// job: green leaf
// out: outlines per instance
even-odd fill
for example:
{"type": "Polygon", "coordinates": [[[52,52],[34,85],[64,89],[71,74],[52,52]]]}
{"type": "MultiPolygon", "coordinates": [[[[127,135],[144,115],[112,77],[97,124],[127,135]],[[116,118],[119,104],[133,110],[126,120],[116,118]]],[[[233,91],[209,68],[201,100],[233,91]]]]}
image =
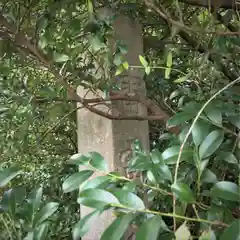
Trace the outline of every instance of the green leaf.
{"type": "Polygon", "coordinates": [[[210,229],[211,230],[204,231],[201,235],[199,239],[200,240],[216,240],[216,237],[214,232],[210,229]]]}
{"type": "Polygon", "coordinates": [[[34,235],[33,239],[36,240],[45,240],[47,237],[49,228],[49,224],[48,222],[44,222],[44,223],[38,226],[37,227],[34,231],[33,235],[34,235]]]}
{"type": "Polygon", "coordinates": [[[136,234],[136,240],[157,240],[158,238],[158,233],[159,235],[160,231],[167,230],[165,224],[160,216],[154,216],[143,223],[139,229],[136,234]]]}
{"type": "Polygon", "coordinates": [[[99,51],[101,49],[106,47],[106,44],[101,40],[99,36],[95,35],[97,36],[92,37],[90,40],[90,44],[92,47],[94,51],[99,51]]]}
{"type": "Polygon", "coordinates": [[[202,143],[199,148],[199,155],[200,159],[203,159],[208,157],[212,155],[220,146],[224,139],[224,132],[222,131],[217,130],[213,131],[206,137],[202,143]]]}
{"type": "Polygon", "coordinates": [[[62,54],[60,53],[54,52],[53,57],[54,61],[57,62],[65,62],[69,60],[69,58],[66,54],[62,54]]]}
{"type": "Polygon", "coordinates": [[[160,176],[164,179],[172,181],[172,174],[168,166],[169,165],[166,165],[162,157],[160,152],[158,150],[154,149],[153,151],[152,149],[151,155],[150,153],[152,161],[155,163],[153,168],[157,170],[160,176]]]}
{"type": "Polygon", "coordinates": [[[204,111],[208,118],[214,123],[219,124],[217,125],[222,125],[222,114],[220,110],[221,109],[216,108],[216,107],[212,105],[207,107],[206,107],[204,111]]]}
{"type": "Polygon", "coordinates": [[[187,226],[186,227],[186,222],[184,223],[176,230],[175,234],[176,240],[190,240],[191,238],[191,234],[187,226]]]}
{"type": "Polygon", "coordinates": [[[73,174],[69,177],[63,182],[62,188],[65,194],[66,193],[67,193],[75,190],[79,188],[81,184],[87,180],[87,179],[91,177],[94,172],[90,170],[84,170],[80,172],[78,172],[73,174]]]}
{"type": "Polygon", "coordinates": [[[87,156],[88,157],[90,158],[90,162],[89,160],[90,165],[91,165],[95,168],[101,171],[103,171],[107,172],[108,170],[107,164],[104,158],[103,157],[103,156],[96,152],[89,152],[87,156]]]}
{"type": "Polygon", "coordinates": [[[112,194],[111,193],[101,189],[87,189],[83,191],[82,191],[78,199],[78,203],[93,208],[101,208],[108,205],[113,204],[119,204],[119,202],[117,198],[112,194]]]}
{"type": "Polygon", "coordinates": [[[139,55],[139,59],[141,63],[144,67],[145,69],[148,65],[148,62],[147,61],[143,56],[139,55]]]}
{"type": "Polygon", "coordinates": [[[201,182],[206,183],[216,183],[218,180],[216,176],[212,171],[208,169],[204,169],[204,170],[201,176],[201,182]]]}
{"type": "Polygon", "coordinates": [[[4,193],[1,200],[0,205],[1,209],[6,212],[12,217],[14,217],[16,213],[17,204],[21,204],[24,199],[25,199],[26,195],[26,189],[22,187],[16,187],[18,188],[13,188],[6,191],[4,193]]]}
{"type": "Polygon", "coordinates": [[[175,83],[182,83],[188,80],[188,75],[184,75],[186,76],[183,76],[173,81],[175,83]]]}
{"type": "Polygon", "coordinates": [[[5,186],[14,178],[19,175],[22,171],[21,171],[18,169],[14,167],[10,167],[12,168],[7,168],[2,170],[1,172],[0,170],[0,187],[4,187],[5,186]]]}
{"type": "Polygon", "coordinates": [[[94,211],[87,215],[82,218],[81,219],[73,228],[72,233],[73,240],[78,240],[86,234],[89,230],[89,223],[93,217],[97,216],[102,212],[98,210],[94,210],[94,211]]]}
{"type": "Polygon", "coordinates": [[[77,153],[79,154],[75,154],[70,157],[70,158],[67,162],[68,164],[79,165],[87,165],[89,162],[89,157],[86,156],[82,154],[77,153]]]}
{"type": "Polygon", "coordinates": [[[144,208],[145,210],[145,206],[142,200],[136,195],[130,192],[122,190],[118,189],[120,190],[113,191],[114,196],[116,196],[118,200],[121,204],[130,208],[143,210],[144,208]]]}
{"type": "Polygon", "coordinates": [[[146,76],[147,75],[149,75],[151,71],[151,69],[148,65],[145,69],[146,76]]]}
{"type": "Polygon", "coordinates": [[[115,76],[117,76],[121,74],[121,73],[125,71],[125,69],[123,65],[122,65],[118,66],[118,67],[116,71],[115,76]]]}
{"type": "Polygon", "coordinates": [[[167,127],[170,127],[177,126],[186,122],[187,121],[188,121],[194,118],[195,114],[193,113],[184,112],[180,112],[178,113],[177,113],[167,121],[167,127]]]}
{"type": "Polygon", "coordinates": [[[218,152],[216,159],[218,160],[222,160],[229,163],[238,165],[238,161],[234,154],[231,152],[226,152],[220,151],[222,152],[218,152]]]}
{"type": "Polygon", "coordinates": [[[235,220],[224,232],[220,237],[220,240],[240,240],[240,220],[238,219],[239,220],[235,220]]]}
{"type": "Polygon", "coordinates": [[[88,6],[88,11],[91,16],[93,13],[93,5],[91,0],[87,0],[88,6]]]}
{"type": "Polygon", "coordinates": [[[169,79],[170,73],[171,73],[172,63],[172,51],[169,51],[167,57],[166,63],[167,67],[165,70],[165,78],[168,79],[169,79]]]}
{"type": "Polygon", "coordinates": [[[229,121],[239,129],[240,129],[240,116],[239,115],[237,116],[230,116],[228,117],[229,121]]]}
{"type": "Polygon", "coordinates": [[[46,220],[53,214],[57,211],[59,204],[60,203],[53,202],[49,202],[51,203],[47,203],[44,207],[40,209],[40,211],[36,213],[34,220],[34,226],[36,226],[40,224],[46,220]]]}
{"type": "Polygon", "coordinates": [[[180,182],[173,184],[171,186],[172,191],[176,197],[180,199],[181,201],[189,203],[193,203],[195,202],[195,198],[192,191],[188,185],[183,183],[178,183],[180,182]]]}
{"type": "Polygon", "coordinates": [[[43,190],[42,188],[40,188],[32,190],[28,199],[28,202],[31,204],[32,208],[32,213],[35,213],[39,208],[40,207],[42,198],[43,190]]]}
{"type": "Polygon", "coordinates": [[[128,70],[129,68],[129,63],[126,61],[122,63],[122,65],[124,68],[124,69],[128,70]]]}
{"type": "Polygon", "coordinates": [[[192,131],[192,135],[194,143],[197,146],[199,146],[207,136],[209,134],[210,126],[209,124],[201,120],[198,120],[194,125],[192,131]]]}
{"type": "Polygon", "coordinates": [[[213,187],[211,191],[212,192],[212,196],[224,199],[224,200],[233,201],[239,202],[240,200],[240,187],[236,184],[232,182],[225,181],[221,181],[221,182],[216,183],[213,187]]]}
{"type": "MultiPolygon", "coordinates": [[[[167,149],[162,153],[162,157],[165,163],[168,164],[175,164],[177,160],[179,154],[180,148],[180,146],[173,146],[167,149]]],[[[190,158],[192,158],[193,154],[193,149],[190,147],[185,147],[182,152],[181,159],[181,161],[186,161],[190,158]]]]}
{"type": "Polygon", "coordinates": [[[149,157],[144,154],[140,153],[138,154],[136,154],[138,155],[134,157],[128,162],[128,166],[129,170],[142,171],[148,170],[152,168],[153,166],[152,162],[151,162],[149,157]]]}
{"type": "Polygon", "coordinates": [[[99,177],[94,177],[94,178],[87,181],[82,184],[80,188],[82,190],[80,191],[92,188],[101,188],[101,190],[104,186],[107,187],[106,185],[110,183],[108,182],[112,179],[108,176],[97,176],[99,177]]]}
{"type": "Polygon", "coordinates": [[[116,219],[104,232],[101,237],[101,240],[121,240],[122,238],[122,237],[126,231],[128,229],[129,225],[135,216],[135,215],[131,213],[126,215],[125,215],[116,219]]]}

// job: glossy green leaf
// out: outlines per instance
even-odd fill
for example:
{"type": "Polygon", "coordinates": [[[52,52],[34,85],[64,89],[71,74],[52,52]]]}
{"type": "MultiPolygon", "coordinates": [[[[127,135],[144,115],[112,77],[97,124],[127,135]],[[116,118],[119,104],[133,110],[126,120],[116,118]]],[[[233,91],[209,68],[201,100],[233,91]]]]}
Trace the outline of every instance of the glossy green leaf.
{"type": "Polygon", "coordinates": [[[135,215],[131,213],[126,215],[125,215],[118,218],[105,230],[101,237],[101,240],[121,240],[122,238],[122,237],[127,230],[129,226],[129,225],[135,216],[135,215]]]}
{"type": "Polygon", "coordinates": [[[186,122],[187,121],[188,121],[194,118],[195,114],[190,113],[186,112],[181,112],[177,113],[172,117],[168,120],[167,125],[169,127],[177,126],[186,122]]]}
{"type": "Polygon", "coordinates": [[[6,185],[14,178],[22,172],[22,170],[21,172],[18,168],[12,167],[11,168],[7,168],[2,170],[1,172],[0,170],[0,187],[4,187],[6,185]]]}
{"type": "Polygon", "coordinates": [[[107,191],[100,189],[87,189],[83,191],[82,191],[78,199],[78,203],[93,208],[101,208],[108,205],[113,204],[119,204],[119,202],[117,198],[111,193],[107,191]]]}
{"type": "Polygon", "coordinates": [[[206,107],[204,111],[206,115],[212,122],[217,124],[220,125],[222,124],[222,114],[219,108],[216,107],[211,105],[211,106],[206,107]]]}
{"type": "Polygon", "coordinates": [[[73,174],[69,177],[63,182],[62,188],[64,192],[65,193],[73,191],[77,189],[79,189],[80,185],[87,180],[87,179],[91,177],[94,172],[90,170],[84,170],[73,174]]]}
{"type": "Polygon", "coordinates": [[[41,208],[39,212],[37,212],[34,218],[34,225],[36,226],[40,224],[46,220],[56,212],[59,206],[59,203],[53,202],[49,202],[51,203],[47,203],[43,208],[41,208]]]}
{"type": "Polygon", "coordinates": [[[161,217],[159,216],[154,216],[143,223],[139,229],[136,234],[136,240],[149,240],[149,239],[153,240],[157,240],[158,238],[158,234],[159,234],[161,230],[166,230],[166,226],[161,217]]]}
{"type": "Polygon", "coordinates": [[[171,186],[172,191],[176,197],[180,199],[181,201],[189,203],[193,203],[195,202],[195,198],[192,191],[188,185],[183,183],[178,183],[180,182],[173,184],[171,186]]]}
{"type": "Polygon", "coordinates": [[[101,190],[104,186],[106,187],[109,183],[110,179],[111,180],[109,176],[97,176],[99,177],[95,177],[83,183],[80,188],[82,190],[80,191],[92,188],[101,188],[101,190]]]}
{"type": "MultiPolygon", "coordinates": [[[[180,146],[173,146],[167,149],[162,153],[162,157],[166,164],[175,164],[177,160],[179,154],[180,148],[180,146]]],[[[190,159],[188,158],[192,158],[193,154],[193,149],[190,147],[185,147],[182,152],[181,159],[181,161],[186,161],[190,159]]]]}
{"type": "Polygon", "coordinates": [[[116,196],[118,200],[121,204],[130,208],[137,209],[141,209],[141,210],[145,209],[145,206],[142,200],[138,196],[133,193],[119,189],[120,190],[113,191],[114,196],[116,196]]]}
{"type": "Polygon", "coordinates": [[[63,54],[56,52],[54,52],[53,57],[54,61],[57,62],[65,62],[69,60],[69,56],[65,55],[67,54],[63,54]]]}
{"type": "Polygon", "coordinates": [[[35,228],[33,235],[34,235],[33,239],[36,240],[45,240],[48,236],[49,227],[49,223],[47,222],[45,222],[35,228]]]}
{"type": "Polygon", "coordinates": [[[96,217],[97,216],[101,213],[99,210],[94,210],[94,211],[87,215],[82,218],[81,219],[78,223],[74,225],[72,232],[72,234],[73,240],[78,240],[86,234],[89,230],[92,218],[96,217]]]}
{"type": "Polygon", "coordinates": [[[240,187],[236,184],[232,182],[224,181],[220,181],[222,182],[217,182],[213,187],[211,191],[212,191],[212,196],[220,198],[226,200],[239,202],[240,200],[240,187]]]}
{"type": "Polygon", "coordinates": [[[144,67],[145,69],[148,65],[148,62],[147,61],[143,56],[139,55],[139,59],[141,63],[144,67]]]}
{"type": "Polygon", "coordinates": [[[201,120],[198,120],[194,125],[192,131],[192,135],[194,143],[197,146],[199,146],[207,136],[209,134],[210,126],[209,124],[201,120]]]}
{"type": "Polygon", "coordinates": [[[90,152],[85,156],[89,157],[90,161],[89,160],[90,165],[91,165],[95,168],[101,171],[103,171],[107,172],[108,170],[107,164],[105,160],[102,155],[96,152],[90,152]]]}
{"type": "Polygon", "coordinates": [[[240,220],[238,219],[236,220],[226,229],[222,235],[221,235],[219,240],[240,240],[240,220]]]}
{"type": "Polygon", "coordinates": [[[199,148],[199,155],[200,159],[203,159],[208,157],[212,155],[220,146],[224,139],[224,132],[222,131],[217,130],[213,131],[206,137],[202,143],[199,148]]]}

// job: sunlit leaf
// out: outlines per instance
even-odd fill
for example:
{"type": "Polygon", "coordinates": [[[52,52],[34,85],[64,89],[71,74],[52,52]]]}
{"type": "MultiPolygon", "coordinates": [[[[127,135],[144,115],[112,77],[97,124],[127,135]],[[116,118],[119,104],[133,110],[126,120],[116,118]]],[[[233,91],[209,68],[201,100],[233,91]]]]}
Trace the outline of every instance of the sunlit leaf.
{"type": "Polygon", "coordinates": [[[148,62],[147,61],[143,56],[139,55],[139,59],[141,63],[144,67],[145,69],[148,65],[148,62]]]}

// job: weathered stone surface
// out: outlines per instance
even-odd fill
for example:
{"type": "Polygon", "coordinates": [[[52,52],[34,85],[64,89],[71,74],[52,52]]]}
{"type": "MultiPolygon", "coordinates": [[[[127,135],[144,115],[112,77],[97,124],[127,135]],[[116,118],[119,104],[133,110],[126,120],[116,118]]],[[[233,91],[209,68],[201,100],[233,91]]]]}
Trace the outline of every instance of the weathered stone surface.
{"type": "MultiPolygon", "coordinates": [[[[145,150],[149,149],[148,121],[122,120],[110,120],[90,112],[85,109],[80,109],[77,116],[78,126],[78,144],[79,152],[85,154],[90,151],[96,151],[103,155],[106,160],[107,160],[110,171],[119,171],[123,173],[123,168],[122,157],[124,152],[128,149],[133,140],[138,139],[140,140],[142,145],[145,150]]],[[[116,20],[115,24],[116,37],[121,40],[127,45],[128,51],[126,58],[130,66],[139,65],[139,54],[142,54],[143,49],[141,25],[131,20],[125,16],[119,16],[116,20]]],[[[117,77],[112,81],[118,81],[121,86],[120,92],[129,93],[136,93],[144,97],[146,93],[143,77],[144,73],[141,69],[131,69],[121,77],[117,77]]],[[[120,112],[127,116],[142,116],[147,114],[146,108],[143,105],[136,102],[120,101],[113,101],[111,104],[112,108],[111,111],[114,115],[115,112],[120,112]]],[[[91,231],[82,239],[87,240],[95,240],[99,239],[104,230],[111,223],[114,218],[110,210],[109,212],[93,220],[91,231]]],[[[81,216],[83,217],[93,210],[83,206],[81,206],[81,216]]],[[[81,96],[85,96],[86,92],[79,86],[78,92],[81,96]]],[[[108,111],[107,107],[102,105],[97,108],[108,111]]],[[[90,98],[95,96],[89,94],[85,97],[90,98]]]]}

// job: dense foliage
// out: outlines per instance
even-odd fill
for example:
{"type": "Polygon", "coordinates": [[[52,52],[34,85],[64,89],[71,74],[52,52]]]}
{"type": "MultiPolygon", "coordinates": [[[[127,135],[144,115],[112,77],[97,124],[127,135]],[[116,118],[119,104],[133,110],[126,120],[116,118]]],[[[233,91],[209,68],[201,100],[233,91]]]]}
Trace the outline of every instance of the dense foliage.
{"type": "Polygon", "coordinates": [[[239,11],[230,9],[214,9],[197,7],[175,0],[149,1],[111,1],[41,0],[2,0],[0,4],[0,88],[0,152],[1,156],[0,165],[0,239],[79,239],[87,232],[89,220],[109,208],[113,209],[117,217],[110,227],[105,231],[101,239],[121,239],[128,226],[134,226],[137,240],[146,239],[178,239],[179,235],[184,235],[186,239],[239,239],[240,165],[240,88],[239,84],[240,62],[240,34],[239,11]],[[139,142],[132,146],[133,155],[127,170],[140,173],[141,179],[131,179],[114,172],[110,172],[103,157],[93,150],[89,155],[77,154],[76,119],[76,102],[80,102],[86,108],[93,110],[84,100],[75,93],[76,87],[80,85],[92,91],[102,89],[108,98],[110,90],[118,88],[112,80],[113,76],[121,74],[131,68],[144,68],[148,96],[165,114],[164,122],[156,120],[149,121],[151,146],[150,153],[143,151],[139,142]],[[123,58],[127,50],[123,43],[114,39],[117,50],[112,54],[108,44],[108,36],[114,36],[112,25],[115,16],[109,17],[97,10],[105,5],[116,13],[120,12],[140,21],[143,26],[144,56],[139,56],[139,66],[130,66],[123,58]],[[79,220],[79,203],[97,209],[89,215],[79,220]],[[96,170],[105,174],[93,180],[88,180],[96,170]],[[82,165],[89,166],[88,170],[81,170],[82,165]]]}

